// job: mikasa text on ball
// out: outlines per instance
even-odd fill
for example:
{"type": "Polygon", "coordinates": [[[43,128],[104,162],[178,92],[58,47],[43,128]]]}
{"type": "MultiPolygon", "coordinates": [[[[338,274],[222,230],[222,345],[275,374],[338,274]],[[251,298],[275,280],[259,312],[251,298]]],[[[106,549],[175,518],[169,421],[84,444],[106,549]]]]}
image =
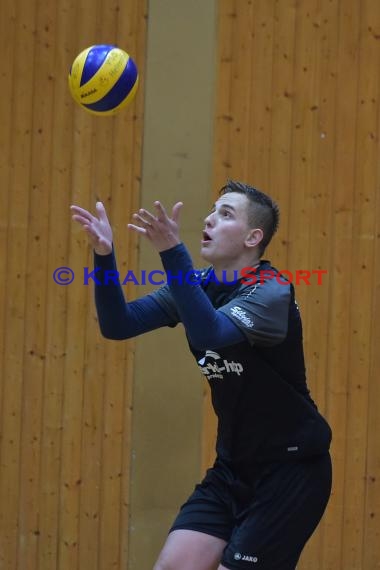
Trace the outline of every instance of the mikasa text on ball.
{"type": "Polygon", "coordinates": [[[131,57],[123,50],[113,45],[102,45],[90,46],[80,53],[73,62],[68,79],[70,91],[75,101],[81,105],[85,110],[93,114],[102,116],[113,115],[130,103],[136,94],[139,80],[137,66],[131,57]]]}

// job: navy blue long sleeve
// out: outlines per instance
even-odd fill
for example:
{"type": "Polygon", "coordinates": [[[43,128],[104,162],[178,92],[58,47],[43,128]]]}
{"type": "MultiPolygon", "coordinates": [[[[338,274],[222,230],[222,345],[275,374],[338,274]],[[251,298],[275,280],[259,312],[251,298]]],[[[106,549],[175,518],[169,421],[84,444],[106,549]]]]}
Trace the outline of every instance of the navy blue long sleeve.
{"type": "Polygon", "coordinates": [[[182,322],[184,325],[189,339],[194,348],[201,350],[211,348],[218,348],[240,342],[245,340],[244,334],[224,313],[215,309],[200,284],[198,280],[193,281],[188,277],[195,271],[190,257],[183,243],[160,253],[161,259],[168,278],[168,284],[182,322]]]}

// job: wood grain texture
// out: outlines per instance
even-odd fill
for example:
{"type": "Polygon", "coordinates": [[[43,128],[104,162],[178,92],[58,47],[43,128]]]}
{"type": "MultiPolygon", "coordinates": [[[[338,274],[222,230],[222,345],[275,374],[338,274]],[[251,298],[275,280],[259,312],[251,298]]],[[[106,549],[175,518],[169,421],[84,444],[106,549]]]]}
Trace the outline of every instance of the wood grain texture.
{"type": "MultiPolygon", "coordinates": [[[[331,500],[321,524],[302,555],[299,568],[311,570],[354,569],[368,570],[379,567],[379,435],[378,422],[379,394],[377,377],[378,353],[379,281],[378,267],[379,221],[379,72],[380,42],[379,3],[372,0],[312,0],[300,3],[295,0],[242,1],[221,0],[219,12],[217,109],[215,127],[214,187],[216,191],[229,177],[244,180],[264,190],[278,201],[282,213],[280,230],[266,254],[279,269],[300,270],[325,270],[321,285],[311,276],[309,285],[301,282],[296,290],[303,317],[309,385],[315,400],[332,425],[334,436],[333,442],[334,482],[331,500]]],[[[212,443],[216,434],[209,398],[206,392],[204,430],[204,468],[213,460],[212,443]]]]}
{"type": "Polygon", "coordinates": [[[20,570],[125,568],[128,554],[128,503],[131,406],[134,342],[113,345],[100,338],[91,287],[83,284],[83,267],[92,267],[92,255],[83,233],[71,220],[70,203],[76,203],[93,210],[97,199],[104,200],[116,234],[122,233],[120,250],[133,268],[137,258],[136,238],[125,231],[127,221],[139,203],[146,29],[146,3],[135,0],[126,3],[61,0],[48,3],[38,0],[2,2],[1,44],[4,61],[2,66],[1,131],[1,221],[0,340],[1,362],[0,391],[1,400],[0,483],[0,568],[20,570]],[[96,43],[116,43],[128,51],[136,61],[141,75],[140,87],[135,101],[114,119],[89,116],[72,101],[67,86],[67,75],[73,59],[83,48],[96,43]],[[59,286],[52,280],[53,271],[60,266],[72,267],[76,278],[69,287],[59,286]]]}

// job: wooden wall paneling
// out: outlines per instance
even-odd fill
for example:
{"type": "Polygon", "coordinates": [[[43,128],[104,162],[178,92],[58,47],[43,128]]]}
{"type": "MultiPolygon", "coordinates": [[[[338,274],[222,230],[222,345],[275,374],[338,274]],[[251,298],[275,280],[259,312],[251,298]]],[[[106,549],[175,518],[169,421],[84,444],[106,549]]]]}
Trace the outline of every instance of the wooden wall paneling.
{"type": "Polygon", "coordinates": [[[250,120],[251,104],[253,94],[252,87],[253,28],[253,0],[242,3],[236,2],[234,10],[229,12],[228,16],[233,22],[232,45],[233,60],[230,93],[230,115],[225,116],[228,131],[230,170],[229,177],[242,181],[253,184],[255,179],[249,180],[248,168],[249,144],[249,137],[250,131],[246,127],[250,120]]]}
{"type": "Polygon", "coordinates": [[[233,86],[234,61],[233,40],[237,13],[236,0],[220,0],[218,7],[218,38],[219,38],[217,51],[218,81],[215,98],[215,125],[214,146],[213,187],[215,194],[218,189],[222,187],[226,180],[232,177],[230,152],[231,148],[231,127],[232,111],[231,107],[233,86]]]}
{"type": "Polygon", "coordinates": [[[49,192],[50,187],[53,97],[54,52],[55,18],[54,6],[37,0],[35,4],[35,20],[33,32],[34,44],[32,68],[33,78],[31,86],[33,106],[30,121],[32,136],[30,179],[23,180],[24,194],[28,208],[27,244],[25,244],[26,262],[26,287],[24,317],[25,321],[23,370],[22,421],[21,443],[19,463],[20,467],[19,524],[18,564],[19,568],[32,569],[36,568],[39,537],[39,517],[41,442],[43,399],[44,388],[43,383],[46,354],[45,336],[47,275],[46,274],[46,259],[48,243],[49,192]]]}
{"type": "MultiPolygon", "coordinates": [[[[81,428],[82,432],[80,478],[79,537],[79,568],[85,567],[100,568],[100,548],[107,548],[107,544],[101,544],[100,538],[102,483],[102,471],[104,463],[103,447],[104,402],[106,386],[106,350],[105,343],[101,339],[94,313],[94,303],[93,282],[83,287],[86,291],[86,307],[85,330],[81,333],[86,337],[84,363],[81,380],[83,384],[83,416],[81,428]]],[[[90,211],[95,212],[95,200],[93,195],[96,187],[95,179],[100,186],[104,182],[108,172],[102,177],[99,168],[91,167],[91,186],[89,196],[82,197],[88,204],[90,211]],[[94,174],[96,169],[96,179],[94,174]]],[[[84,248],[87,252],[85,264],[91,272],[94,265],[92,252],[86,243],[84,248]]],[[[93,134],[89,132],[91,147],[93,134]]],[[[93,157],[92,166],[97,162],[93,157]]],[[[108,165],[106,156],[103,161],[108,165]]],[[[99,117],[98,121],[105,120],[99,117]]]]}
{"type": "Polygon", "coordinates": [[[352,242],[352,274],[346,274],[346,278],[351,280],[349,347],[349,368],[346,437],[347,444],[345,460],[344,529],[342,567],[361,568],[365,546],[364,542],[365,498],[367,480],[366,466],[367,448],[368,399],[370,376],[370,360],[371,330],[374,272],[373,262],[376,204],[375,192],[377,181],[376,163],[378,158],[377,129],[378,110],[376,105],[379,95],[379,50],[378,31],[380,27],[380,5],[370,0],[361,2],[359,60],[359,78],[356,104],[357,108],[355,171],[354,177],[355,191],[352,242]]]}
{"type": "MultiPolygon", "coordinates": [[[[106,387],[108,380],[106,372],[106,345],[100,334],[95,317],[93,294],[93,282],[86,288],[86,334],[85,363],[82,380],[84,384],[82,439],[80,504],[79,514],[80,526],[80,558],[79,567],[90,565],[96,568],[113,567],[102,563],[102,557],[110,546],[102,537],[103,498],[105,483],[103,473],[107,466],[103,452],[105,440],[104,433],[106,387]],[[94,548],[94,536],[98,537],[94,548]]],[[[91,149],[88,184],[79,190],[81,198],[91,212],[95,212],[96,200],[102,200],[109,215],[111,196],[112,172],[111,166],[113,145],[113,117],[92,116],[85,114],[84,118],[88,128],[80,133],[83,145],[87,144],[91,149]]],[[[96,43],[115,43],[116,17],[114,2],[100,2],[89,23],[87,19],[88,3],[83,4],[80,17],[86,31],[84,36],[80,35],[81,42],[85,42],[83,47],[96,43]]],[[[86,266],[93,267],[93,253],[86,243],[86,266]]],[[[115,527],[119,523],[115,512],[115,527]]]]}
{"type": "MultiPolygon", "coordinates": [[[[119,210],[118,224],[115,228],[120,245],[119,270],[124,273],[131,269],[138,267],[138,242],[136,234],[127,231],[126,224],[132,213],[136,211],[140,205],[142,158],[142,144],[144,109],[146,40],[148,9],[146,0],[132,3],[128,8],[125,4],[120,5],[117,23],[117,35],[120,45],[124,45],[137,64],[139,71],[139,85],[136,97],[131,107],[123,115],[123,120],[115,122],[115,140],[125,141],[125,145],[115,145],[113,155],[113,182],[114,208],[119,210]]],[[[120,521],[119,525],[120,561],[120,568],[127,568],[129,548],[129,518],[131,454],[132,437],[131,433],[133,402],[133,372],[135,348],[135,340],[129,340],[124,346],[124,375],[119,378],[123,389],[122,399],[119,404],[123,413],[122,421],[120,497],[120,521]]],[[[132,285],[123,287],[128,299],[132,299],[139,294],[132,285]]],[[[111,355],[109,361],[121,369],[121,355],[117,354],[117,359],[111,355]]],[[[112,369],[108,372],[112,375],[112,369]]]]}
{"type": "MultiPolygon", "coordinates": [[[[251,63],[252,61],[250,107],[248,128],[249,138],[249,150],[246,156],[248,171],[248,178],[260,189],[268,192],[269,183],[270,147],[272,111],[271,105],[272,97],[273,42],[274,24],[274,4],[265,0],[256,0],[254,6],[251,32],[252,36],[252,42],[251,63]]],[[[240,97],[237,91],[236,96],[240,97]]]]}
{"type": "MultiPolygon", "coordinates": [[[[320,0],[306,3],[254,3],[256,23],[260,21],[260,9],[274,12],[272,88],[268,75],[255,85],[255,78],[269,66],[263,64],[268,54],[264,46],[253,50],[251,108],[246,111],[251,117],[250,126],[262,128],[263,104],[272,95],[270,142],[266,147],[265,137],[249,145],[250,172],[261,173],[269,154],[269,191],[285,208],[285,235],[283,249],[275,241],[270,250],[290,269],[327,269],[329,273],[321,286],[300,284],[297,290],[305,325],[305,343],[310,384],[313,395],[333,427],[334,480],[332,497],[321,526],[306,549],[300,563],[300,568],[371,568],[378,563],[375,542],[379,532],[375,521],[378,508],[376,429],[375,412],[378,394],[373,382],[376,358],[368,350],[376,344],[377,326],[372,322],[372,336],[368,325],[377,306],[377,267],[373,262],[375,254],[377,174],[375,170],[377,146],[378,96],[378,50],[379,8],[375,2],[351,0],[345,2],[320,0]],[[290,52],[290,65],[282,65],[280,54],[290,52]],[[290,120],[292,124],[292,141],[288,140],[290,120]],[[261,89],[258,97],[259,105],[253,96],[261,89]],[[285,180],[286,188],[276,189],[285,180]],[[353,281],[353,273],[362,276],[353,281]],[[254,116],[260,110],[259,122],[254,116]]],[[[233,65],[229,76],[220,64],[218,108],[236,109],[244,115],[244,97],[239,104],[232,86],[238,91],[244,63],[235,64],[235,59],[239,44],[234,35],[239,28],[234,22],[230,38],[231,25],[226,13],[220,12],[220,54],[228,45],[233,65]],[[231,84],[220,93],[221,81],[227,82],[230,77],[231,84]]],[[[223,124],[219,110],[215,127],[216,152],[214,180],[221,180],[224,167],[221,155],[230,159],[232,178],[235,166],[244,172],[246,158],[242,152],[234,158],[232,146],[233,122],[223,124]]],[[[265,39],[265,35],[255,34],[253,45],[265,39]]],[[[241,15],[249,3],[239,3],[241,15]]]]}
{"type": "Polygon", "coordinates": [[[344,487],[347,474],[345,460],[348,443],[346,439],[347,405],[347,384],[349,372],[350,312],[351,301],[350,297],[351,281],[350,276],[353,270],[352,259],[353,211],[355,185],[354,180],[355,144],[357,117],[358,53],[360,6],[356,0],[339,4],[336,108],[335,127],[334,175],[333,217],[332,234],[330,242],[329,293],[330,300],[329,313],[327,377],[328,387],[327,412],[333,431],[332,451],[333,455],[333,491],[325,517],[326,531],[323,544],[321,568],[342,568],[344,487]]]}
{"type": "Polygon", "coordinates": [[[339,0],[323,0],[318,16],[314,23],[318,39],[320,57],[316,71],[318,75],[314,107],[315,119],[312,188],[308,209],[310,216],[310,238],[308,256],[309,261],[306,270],[311,271],[322,270],[328,272],[320,276],[320,285],[316,274],[310,276],[310,286],[303,283],[299,286],[307,288],[309,317],[305,329],[305,335],[309,340],[308,367],[312,390],[317,402],[323,414],[326,406],[326,377],[327,335],[321,335],[315,324],[318,320],[327,331],[328,326],[330,249],[333,218],[332,209],[334,190],[334,182],[333,178],[334,166],[335,131],[337,73],[338,37],[337,32],[339,0]]]}
{"type": "MultiPolygon", "coordinates": [[[[6,297],[7,255],[8,209],[11,174],[11,148],[13,103],[12,95],[14,68],[14,51],[13,47],[15,28],[16,6],[13,1],[3,2],[2,11],[2,17],[0,21],[0,36],[1,48],[4,58],[2,69],[2,96],[0,102],[0,119],[2,127],[0,131],[0,178],[3,184],[3,189],[0,195],[0,317],[0,354],[3,362],[5,356],[4,347],[6,333],[4,322],[6,307],[6,297]]],[[[2,406],[3,394],[3,375],[0,373],[0,411],[2,406]]],[[[2,433],[0,420],[0,438],[2,433]]]]}
{"type": "MultiPolygon", "coordinates": [[[[338,37],[336,31],[338,27],[338,2],[322,1],[313,23],[318,46],[315,64],[315,85],[311,110],[314,115],[313,130],[313,145],[311,190],[308,202],[309,227],[310,235],[309,247],[304,259],[309,260],[298,268],[309,271],[320,270],[328,271],[323,275],[320,285],[316,274],[310,276],[310,285],[303,283],[298,286],[305,289],[307,297],[307,319],[304,323],[304,335],[307,340],[306,360],[309,388],[322,414],[326,414],[327,385],[327,360],[329,347],[327,331],[329,326],[329,292],[330,246],[332,234],[332,209],[334,190],[333,173],[334,169],[335,127],[335,99],[337,75],[336,68],[338,45],[338,37]]],[[[301,568],[325,568],[321,563],[321,555],[325,533],[325,518],[308,544],[302,559],[301,568]]]]}
{"type": "MultiPolygon", "coordinates": [[[[60,488],[59,533],[58,568],[78,568],[79,546],[78,542],[79,530],[79,514],[80,488],[82,474],[81,470],[82,432],[84,388],[83,383],[83,372],[85,364],[85,348],[86,344],[84,323],[86,318],[87,308],[87,291],[83,284],[74,281],[69,292],[67,302],[67,355],[64,372],[65,377],[63,398],[60,488]]],[[[78,239],[74,233],[70,245],[70,251],[67,264],[80,274],[80,267],[86,265],[80,262],[80,254],[75,251],[86,247],[83,243],[79,248],[78,239]]],[[[73,165],[73,184],[85,186],[86,173],[85,168],[78,178],[77,165],[73,165]]],[[[78,150],[76,143],[73,147],[78,150]]]]}
{"type": "MultiPolygon", "coordinates": [[[[297,10],[296,27],[294,86],[294,109],[292,130],[293,134],[291,162],[291,183],[292,191],[290,199],[289,247],[288,268],[293,272],[307,270],[311,263],[309,250],[313,225],[318,221],[312,218],[310,211],[315,190],[316,156],[318,131],[316,111],[319,97],[319,75],[321,54],[320,49],[320,31],[318,27],[319,13],[319,2],[309,2],[305,4],[298,4],[297,10]]],[[[304,325],[307,326],[312,316],[310,312],[311,290],[304,282],[297,283],[295,278],[296,294],[304,325]]],[[[315,569],[319,567],[318,535],[314,535],[303,554],[300,567],[315,569]]],[[[318,350],[309,336],[304,334],[304,342],[306,367],[308,363],[308,357],[311,350],[318,350]]],[[[317,346],[321,337],[314,337],[317,346]]],[[[313,383],[309,375],[308,382],[311,388],[313,383]]]]}
{"type": "MultiPolygon", "coordinates": [[[[69,567],[76,568],[85,562],[88,542],[86,532],[90,525],[84,525],[80,514],[85,512],[86,498],[89,484],[86,478],[87,471],[82,472],[82,435],[86,443],[91,443],[87,438],[91,429],[82,430],[84,418],[85,392],[84,376],[86,364],[87,335],[88,327],[86,326],[89,302],[89,287],[83,285],[83,279],[78,278],[70,287],[67,299],[67,355],[64,374],[65,378],[62,408],[62,433],[61,454],[58,569],[69,567]],[[82,480],[85,476],[85,491],[81,494],[82,480]],[[82,539],[79,545],[79,535],[82,539]]],[[[71,101],[70,109],[73,119],[71,149],[66,158],[71,170],[71,202],[90,209],[93,195],[93,118],[71,101]]],[[[71,13],[71,25],[67,32],[70,51],[67,56],[68,68],[79,52],[93,42],[97,11],[92,9],[86,10],[86,5],[80,2],[71,13]]],[[[70,230],[68,235],[69,245],[67,263],[78,275],[82,275],[83,268],[89,265],[91,256],[87,238],[78,226],[71,222],[69,216],[70,230]]],[[[90,557],[91,562],[97,559],[92,547],[90,557]]],[[[99,390],[99,384],[93,379],[95,390],[99,390]]],[[[96,511],[96,502],[88,512],[96,511]]],[[[98,361],[92,361],[95,367],[98,361]]],[[[98,452],[95,447],[94,456],[98,452]]]]}
{"type": "MultiPolygon", "coordinates": [[[[318,63],[318,39],[314,23],[318,13],[318,2],[314,0],[307,3],[298,4],[296,16],[295,39],[293,118],[292,131],[291,174],[291,191],[289,203],[289,231],[288,270],[294,272],[298,269],[302,269],[309,263],[308,254],[310,220],[308,210],[310,198],[312,191],[313,157],[315,145],[315,113],[313,109],[315,101],[318,63]]],[[[304,321],[307,322],[307,287],[298,286],[296,292],[297,298],[304,321]]],[[[305,345],[307,349],[307,338],[305,345]]]]}
{"type": "MultiPolygon", "coordinates": [[[[380,313],[380,183],[380,170],[379,165],[377,161],[377,170],[376,183],[374,189],[374,205],[375,217],[373,259],[373,279],[372,311],[370,329],[370,354],[371,358],[370,369],[370,383],[368,389],[367,453],[366,470],[366,487],[365,508],[363,528],[363,547],[362,568],[378,568],[380,563],[379,554],[380,527],[379,523],[380,503],[380,448],[379,444],[380,422],[380,384],[377,379],[380,366],[380,321],[378,317],[380,313]]],[[[376,142],[379,148],[380,115],[378,111],[376,142]]],[[[377,108],[379,104],[379,93],[376,98],[377,108]]],[[[376,28],[371,24],[372,29],[376,32],[376,28]]]]}
{"type": "MultiPolygon", "coordinates": [[[[318,74],[320,57],[318,32],[315,23],[318,17],[318,2],[312,1],[305,4],[298,4],[296,14],[294,56],[292,135],[290,163],[291,167],[291,190],[288,203],[289,211],[287,268],[294,276],[296,271],[303,270],[309,265],[310,261],[308,250],[310,239],[310,226],[312,222],[309,211],[310,201],[313,191],[313,176],[315,169],[316,124],[315,103],[318,96],[318,74]]],[[[308,308],[308,288],[295,280],[296,290],[296,296],[305,325],[310,318],[308,308]]],[[[313,560],[313,568],[317,567],[318,562],[317,547],[315,543],[308,543],[309,560],[313,560]]],[[[305,351],[307,360],[309,339],[304,336],[305,351]]]]}
{"type": "MultiPolygon", "coordinates": [[[[121,425],[117,426],[119,418],[115,416],[117,411],[121,411],[124,358],[124,348],[122,344],[118,346],[106,346],[105,340],[100,340],[105,350],[103,360],[102,382],[104,390],[103,397],[101,435],[101,454],[102,452],[100,479],[100,519],[98,547],[99,551],[99,568],[112,568],[118,566],[120,536],[118,531],[120,520],[120,484],[121,462],[120,436],[122,432],[121,425]]],[[[109,120],[99,120],[94,120],[95,133],[94,140],[94,166],[93,191],[104,203],[114,223],[117,218],[118,207],[122,210],[121,204],[115,203],[113,165],[113,154],[116,147],[123,145],[124,141],[115,138],[114,127],[116,122],[123,120],[123,115],[109,120]]],[[[98,14],[97,36],[105,39],[109,38],[108,42],[115,41],[117,32],[117,2],[103,2],[98,14]]],[[[99,333],[91,324],[94,333],[97,337],[99,333]]],[[[96,339],[93,335],[91,343],[96,339]]]]}
{"type": "Polygon", "coordinates": [[[13,78],[12,93],[13,104],[12,111],[12,132],[10,144],[10,160],[11,170],[8,190],[9,196],[7,216],[9,221],[7,240],[8,257],[6,287],[4,293],[6,301],[4,320],[6,335],[4,348],[3,379],[2,431],[1,452],[1,479],[0,498],[2,507],[0,516],[1,556],[4,567],[13,568],[17,560],[19,500],[21,435],[22,423],[23,367],[25,325],[24,320],[24,310],[27,298],[26,281],[26,255],[28,215],[28,200],[25,189],[30,177],[31,167],[32,123],[32,108],[31,85],[33,85],[35,7],[34,2],[20,0],[16,5],[14,45],[16,66],[13,78]]]}
{"type": "MultiPolygon", "coordinates": [[[[3,127],[0,140],[2,151],[0,167],[3,181],[7,181],[1,200],[2,263],[1,304],[0,316],[5,334],[0,336],[2,357],[1,392],[0,495],[2,503],[0,519],[0,565],[9,568],[98,567],[98,549],[95,534],[105,540],[102,557],[104,564],[119,564],[120,553],[127,556],[128,495],[129,473],[125,472],[121,485],[121,464],[129,470],[129,446],[121,438],[124,426],[129,426],[132,360],[127,361],[124,355],[134,353],[129,346],[114,346],[107,352],[94,318],[93,293],[83,286],[83,267],[92,261],[86,238],[78,228],[73,229],[69,209],[70,202],[93,205],[98,183],[111,195],[113,166],[121,188],[115,213],[138,202],[143,99],[139,102],[140,116],[132,114],[115,128],[116,120],[96,121],[73,103],[67,90],[67,71],[79,49],[100,41],[101,31],[108,29],[108,37],[102,41],[115,41],[122,13],[130,35],[134,35],[143,72],[145,41],[145,3],[132,3],[119,9],[116,3],[95,9],[84,2],[75,5],[65,0],[49,5],[21,0],[3,6],[2,30],[3,54],[9,53],[2,71],[4,83],[1,113],[3,127]],[[67,289],[54,284],[52,272],[60,265],[71,266],[76,273],[76,281],[67,289]],[[120,372],[111,381],[104,399],[103,382],[106,378],[106,356],[111,369],[120,372]],[[129,162],[125,162],[124,131],[128,127],[129,162]],[[130,173],[134,192],[125,193],[126,172],[130,173]],[[102,499],[105,519],[101,535],[99,519],[102,499]],[[123,508],[123,533],[117,514],[123,508]],[[110,444],[103,443],[103,422],[110,444]]],[[[129,244],[132,260],[136,262],[137,248],[132,238],[129,244]]]]}
{"type": "Polygon", "coordinates": [[[122,484],[121,479],[122,475],[124,435],[123,426],[123,416],[128,410],[125,400],[126,385],[130,380],[124,372],[126,363],[125,346],[113,344],[107,348],[105,389],[103,417],[104,425],[102,435],[103,440],[102,459],[102,482],[100,544],[100,563],[100,567],[119,567],[120,550],[121,546],[120,542],[126,538],[120,533],[122,494],[122,484]]]}
{"type": "MultiPolygon", "coordinates": [[[[92,284],[86,288],[87,297],[85,363],[83,370],[83,383],[84,387],[83,400],[81,472],[79,519],[80,523],[79,536],[80,540],[79,551],[79,568],[86,567],[102,568],[100,561],[101,548],[108,549],[108,544],[101,543],[101,526],[103,485],[102,472],[105,467],[105,459],[103,454],[104,432],[104,414],[106,386],[106,347],[100,336],[97,323],[93,313],[93,288],[92,284]]],[[[93,268],[91,251],[88,267],[93,268]]],[[[93,202],[90,210],[94,211],[93,202]]],[[[117,516],[114,522],[117,526],[117,516]]]]}
{"type": "MultiPolygon", "coordinates": [[[[15,70],[14,62],[15,58],[14,41],[16,25],[16,4],[11,0],[3,3],[2,16],[0,20],[0,34],[1,50],[4,55],[4,60],[2,68],[2,96],[0,102],[0,119],[2,127],[0,131],[0,176],[3,186],[0,196],[0,312],[0,353],[1,357],[0,390],[0,499],[2,503],[14,505],[14,498],[8,496],[12,483],[17,486],[17,480],[12,482],[11,475],[12,468],[9,464],[10,457],[8,452],[13,449],[17,449],[17,441],[14,442],[12,433],[17,421],[8,408],[8,417],[6,417],[7,407],[11,403],[9,391],[10,384],[6,381],[6,374],[10,363],[6,363],[6,350],[9,346],[7,328],[11,321],[9,307],[11,301],[8,297],[9,290],[7,285],[10,277],[8,251],[9,220],[8,215],[13,175],[12,162],[13,118],[15,111],[13,93],[15,70]]],[[[8,525],[9,519],[3,508],[0,514],[0,565],[7,564],[14,544],[14,529],[8,525]]],[[[11,456],[15,459],[17,451],[11,456]]],[[[13,515],[12,521],[16,520],[13,515]]]]}
{"type": "Polygon", "coordinates": [[[295,32],[296,0],[279,0],[274,3],[274,9],[272,83],[271,110],[270,160],[268,186],[263,190],[267,192],[278,202],[280,209],[280,225],[279,230],[268,250],[270,259],[280,270],[287,269],[288,231],[289,210],[288,206],[289,196],[294,191],[290,183],[290,168],[292,121],[294,89],[293,90],[295,32]]]}
{"type": "MultiPolygon", "coordinates": [[[[101,339],[101,344],[104,348],[104,361],[103,380],[104,386],[101,434],[101,448],[102,452],[100,480],[100,518],[98,548],[99,552],[99,568],[115,567],[119,564],[121,532],[119,532],[120,524],[122,457],[123,414],[125,410],[123,406],[124,398],[124,384],[127,380],[124,373],[126,344],[105,343],[101,339]]],[[[120,166],[128,166],[125,159],[126,147],[120,128],[118,137],[115,133],[119,122],[125,124],[125,117],[133,112],[131,107],[118,116],[105,122],[96,122],[97,131],[94,141],[94,161],[98,166],[98,172],[95,177],[97,187],[96,194],[105,204],[115,231],[115,242],[117,242],[116,234],[121,215],[129,215],[126,206],[125,193],[129,185],[125,179],[126,169],[117,167],[115,156],[121,162],[120,166]],[[122,201],[118,201],[116,195],[117,187],[121,184],[124,189],[124,196],[119,193],[122,201]]],[[[115,41],[118,29],[118,7],[116,3],[113,5],[103,4],[99,22],[103,22],[98,33],[115,41]]],[[[94,321],[90,319],[94,334],[93,343],[99,334],[98,329],[94,329],[94,321]]],[[[119,45],[130,51],[130,46],[120,40],[119,45]]],[[[123,230],[124,238],[126,232],[124,224],[123,230]]],[[[90,312],[94,313],[92,302],[90,312]]]]}
{"type": "MultiPolygon", "coordinates": [[[[68,265],[68,236],[73,231],[69,208],[71,201],[71,172],[73,103],[67,91],[67,75],[72,53],[70,42],[70,30],[72,30],[73,12],[70,2],[64,0],[56,4],[56,16],[54,36],[55,68],[51,74],[54,87],[53,98],[53,113],[49,123],[51,131],[51,169],[49,186],[46,190],[45,198],[49,205],[49,229],[47,235],[46,276],[48,283],[45,301],[46,307],[46,337],[43,404],[43,421],[41,439],[41,462],[39,510],[39,540],[37,568],[57,568],[59,538],[61,449],[63,421],[62,415],[65,380],[64,374],[67,360],[67,343],[71,337],[70,330],[67,326],[67,297],[72,294],[72,285],[60,286],[53,281],[53,273],[57,268],[68,265]]],[[[76,279],[80,281],[81,277],[77,272],[76,279]]]]}

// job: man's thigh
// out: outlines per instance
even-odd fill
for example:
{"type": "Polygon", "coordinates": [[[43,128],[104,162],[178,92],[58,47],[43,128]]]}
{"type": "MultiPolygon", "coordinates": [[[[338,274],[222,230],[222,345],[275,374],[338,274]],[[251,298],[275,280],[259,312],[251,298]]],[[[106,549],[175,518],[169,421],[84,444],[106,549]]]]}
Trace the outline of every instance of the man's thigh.
{"type": "Polygon", "coordinates": [[[155,565],[153,570],[217,570],[226,544],[224,540],[201,532],[181,529],[172,531],[169,535],[155,565]]]}
{"type": "Polygon", "coordinates": [[[303,548],[320,521],[330,496],[331,486],[331,458],[327,455],[294,462],[274,465],[273,470],[269,470],[266,476],[258,482],[252,502],[237,515],[236,524],[221,559],[219,570],[244,570],[250,568],[257,570],[294,570],[303,548]]]}

